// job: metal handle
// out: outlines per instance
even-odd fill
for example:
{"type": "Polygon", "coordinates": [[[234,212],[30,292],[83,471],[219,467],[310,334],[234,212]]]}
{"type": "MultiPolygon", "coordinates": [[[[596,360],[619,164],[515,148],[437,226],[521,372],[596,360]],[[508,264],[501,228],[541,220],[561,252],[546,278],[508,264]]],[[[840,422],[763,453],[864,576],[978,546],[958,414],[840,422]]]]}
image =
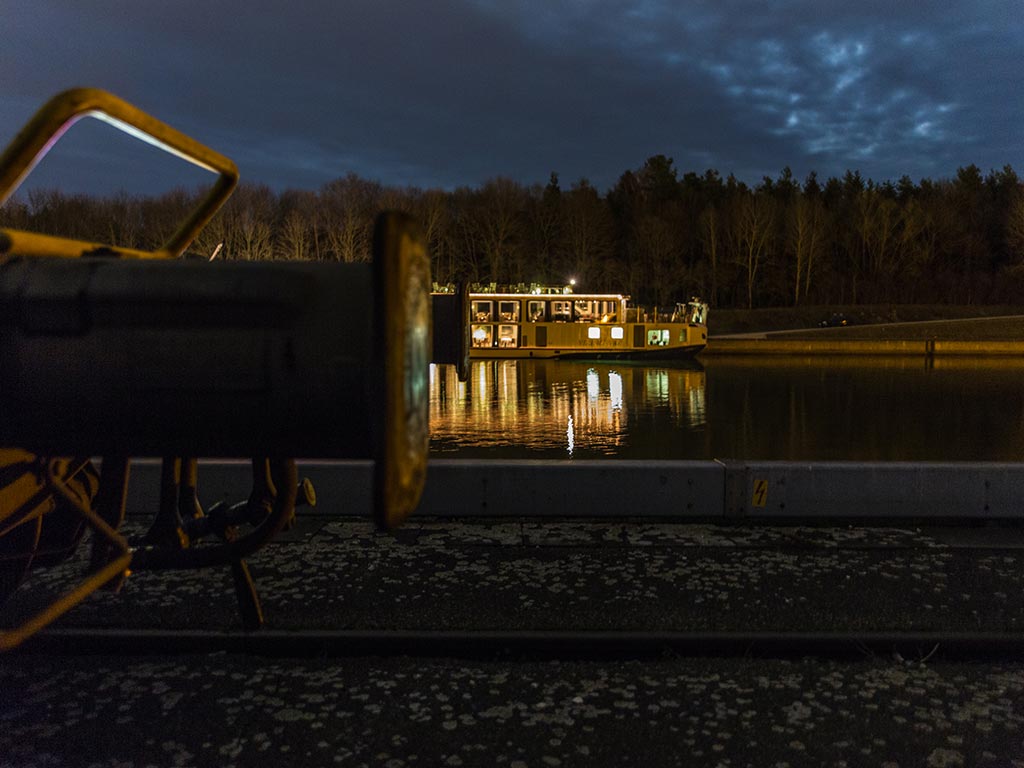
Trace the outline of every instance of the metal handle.
{"type": "MultiPolygon", "coordinates": [[[[110,254],[133,258],[172,258],[180,255],[231,194],[238,181],[238,171],[234,162],[115,96],[99,89],[80,88],[62,92],[44,105],[18,134],[0,157],[0,206],[4,203],[47,152],[72,125],[83,117],[96,117],[124,132],[218,175],[218,179],[196,209],[158,251],[148,252],[109,247],[110,254]]],[[[45,236],[11,230],[0,230],[0,254],[80,256],[103,247],[98,244],[45,236]]]]}

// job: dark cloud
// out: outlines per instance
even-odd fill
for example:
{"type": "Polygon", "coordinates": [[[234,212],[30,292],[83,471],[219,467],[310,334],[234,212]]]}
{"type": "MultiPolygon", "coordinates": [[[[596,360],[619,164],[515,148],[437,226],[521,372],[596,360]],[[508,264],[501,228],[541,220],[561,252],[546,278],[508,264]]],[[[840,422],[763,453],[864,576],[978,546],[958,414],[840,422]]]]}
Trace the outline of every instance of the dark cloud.
{"type": "MultiPolygon", "coordinates": [[[[7,0],[4,45],[0,50],[0,135],[5,142],[48,96],[74,84],[106,88],[235,159],[247,180],[285,187],[313,188],[349,172],[397,185],[456,187],[503,175],[528,183],[544,182],[553,169],[567,182],[586,175],[601,189],[654,153],[668,154],[683,171],[713,167],[752,182],[789,165],[799,177],[814,169],[823,177],[855,168],[874,178],[951,176],[960,164],[1024,167],[1016,135],[1024,107],[1015,75],[1024,53],[1024,33],[1015,2],[738,2],[734,0],[663,2],[455,0],[415,3],[392,0],[309,0],[291,6],[271,1],[140,3],[123,0],[7,0]]],[[[67,171],[45,171],[40,180],[100,184],[96,142],[91,135],[61,151],[67,171]]],[[[130,153],[126,162],[106,161],[126,176],[150,164],[130,153]]],[[[147,187],[156,173],[147,171],[134,181],[147,187]]],[[[184,183],[177,171],[166,171],[173,183],[184,183]]]]}

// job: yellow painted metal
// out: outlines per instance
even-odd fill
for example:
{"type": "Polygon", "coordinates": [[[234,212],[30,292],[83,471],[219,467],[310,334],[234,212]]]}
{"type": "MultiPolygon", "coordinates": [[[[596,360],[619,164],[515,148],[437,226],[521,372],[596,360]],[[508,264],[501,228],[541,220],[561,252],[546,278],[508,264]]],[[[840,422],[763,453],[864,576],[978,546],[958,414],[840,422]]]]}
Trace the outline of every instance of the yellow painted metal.
{"type": "MultiPolygon", "coordinates": [[[[368,424],[372,433],[362,444],[372,444],[376,462],[375,519],[381,528],[394,528],[416,508],[424,485],[429,439],[429,366],[431,351],[430,263],[422,233],[408,215],[393,213],[381,216],[375,234],[373,276],[374,319],[369,370],[361,373],[378,409],[368,424]]],[[[74,258],[97,254],[130,259],[162,259],[180,256],[230,194],[239,179],[234,163],[110,94],[94,89],[76,89],[60,94],[42,108],[0,157],[0,204],[6,201],[46,152],[75,121],[87,116],[99,118],[130,134],[219,175],[195,211],[159,250],[148,252],[15,230],[0,230],[0,255],[74,258]]],[[[105,584],[118,581],[132,568],[198,567],[236,561],[263,545],[292,516],[298,479],[293,459],[277,459],[267,463],[268,483],[279,492],[271,494],[273,513],[246,538],[217,547],[170,551],[152,547],[132,551],[98,501],[98,512],[71,492],[50,463],[49,480],[54,492],[72,505],[95,533],[93,571],[77,586],[17,628],[0,631],[0,652],[14,647],[65,613],[105,584]]],[[[105,458],[100,492],[122,515],[128,458],[124,458],[113,482],[108,482],[112,471],[105,458]]],[[[362,350],[365,339],[354,333],[354,351],[362,350]]],[[[145,269],[158,272],[163,266],[153,263],[145,269]]]]}
{"type": "Polygon", "coordinates": [[[163,250],[152,252],[123,248],[105,244],[64,238],[36,233],[16,230],[0,230],[0,256],[9,254],[23,256],[54,257],[76,258],[87,255],[108,255],[113,257],[145,259],[166,258],[171,254],[163,250]]]}
{"type": "Polygon", "coordinates": [[[12,649],[34,634],[47,626],[101,587],[124,574],[128,570],[132,556],[127,540],[113,529],[73,492],[68,489],[58,469],[60,460],[51,460],[48,465],[48,485],[61,495],[84,519],[97,535],[103,538],[115,552],[115,556],[96,571],[90,574],[79,584],[17,627],[7,630],[0,630],[0,652],[12,649]]]}
{"type": "Polygon", "coordinates": [[[425,481],[429,443],[429,367],[432,344],[431,336],[430,263],[422,233],[411,217],[395,212],[381,214],[375,230],[374,261],[376,286],[375,353],[383,355],[383,364],[376,367],[383,373],[384,412],[382,422],[384,432],[375,464],[375,521],[381,529],[392,529],[404,522],[418,504],[425,481]]]}
{"type": "MultiPolygon", "coordinates": [[[[219,176],[203,200],[160,249],[152,253],[110,248],[111,255],[139,258],[179,257],[230,195],[238,181],[238,171],[234,162],[110,93],[98,89],[80,88],[62,92],[45,104],[18,134],[0,157],[0,206],[6,201],[46,153],[73,124],[84,117],[98,118],[131,135],[219,176]]],[[[96,244],[56,238],[38,239],[42,236],[10,230],[0,230],[0,254],[79,256],[95,250],[96,244]]]]}

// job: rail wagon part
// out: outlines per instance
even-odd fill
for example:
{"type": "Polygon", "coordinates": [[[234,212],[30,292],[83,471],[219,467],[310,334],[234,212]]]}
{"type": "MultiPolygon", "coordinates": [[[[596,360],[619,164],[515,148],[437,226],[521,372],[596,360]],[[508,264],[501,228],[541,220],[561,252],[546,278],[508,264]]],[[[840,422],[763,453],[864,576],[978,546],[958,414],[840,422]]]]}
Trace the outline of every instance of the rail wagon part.
{"type": "MultiPolygon", "coordinates": [[[[0,158],[0,200],[6,199],[57,136],[79,117],[92,113],[220,174],[213,190],[164,247],[153,253],[0,229],[0,443],[36,457],[19,494],[5,486],[0,497],[0,537],[21,536],[30,557],[40,538],[34,527],[57,507],[73,510],[93,532],[93,555],[86,579],[18,628],[0,633],[0,648],[12,647],[105,584],[118,583],[130,570],[231,565],[246,628],[260,626],[263,615],[244,561],[292,519],[300,487],[291,456],[374,459],[375,520],[382,529],[398,526],[415,507],[424,483],[428,440],[428,368],[431,352],[429,260],[416,224],[404,214],[385,213],[376,221],[373,264],[247,263],[175,260],[230,192],[238,176],[232,163],[108,94],[86,88],[62,94],[45,106],[0,158]],[[130,543],[119,533],[132,455],[163,457],[160,501],[148,539],[130,543]],[[246,502],[204,512],[197,500],[196,456],[251,457],[254,489],[246,502]],[[67,463],[42,456],[103,456],[97,492],[83,495],[67,481],[67,463]],[[219,545],[197,545],[209,533],[219,534],[219,545]]],[[[25,565],[16,555],[2,561],[25,565]]]]}

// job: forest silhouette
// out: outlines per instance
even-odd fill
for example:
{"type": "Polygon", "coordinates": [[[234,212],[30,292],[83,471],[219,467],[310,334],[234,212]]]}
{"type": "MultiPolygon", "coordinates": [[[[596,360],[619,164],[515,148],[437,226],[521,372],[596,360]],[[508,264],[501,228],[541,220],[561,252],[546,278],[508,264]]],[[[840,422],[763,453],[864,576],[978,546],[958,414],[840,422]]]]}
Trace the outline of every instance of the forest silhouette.
{"type": "MultiPolygon", "coordinates": [[[[268,187],[243,183],[192,245],[193,254],[208,257],[220,246],[220,257],[241,260],[312,260],[354,262],[370,260],[373,220],[382,209],[403,209],[418,218],[430,250],[435,282],[576,284],[587,291],[623,292],[640,302],[663,305],[701,295],[712,307],[731,308],[841,304],[1024,304],[1024,185],[1010,166],[984,173],[974,165],[959,168],[953,178],[874,182],[853,171],[822,181],[813,173],[799,182],[787,168],[753,186],[713,170],[679,174],[670,157],[656,155],[626,173],[603,195],[583,178],[564,188],[555,172],[546,184],[526,185],[500,177],[478,186],[444,190],[391,187],[350,174],[325,184],[319,191],[273,191],[268,187]]],[[[142,249],[156,249],[195,205],[203,190],[176,190],[157,197],[68,195],[56,190],[30,190],[0,207],[0,226],[142,249]]]]}

